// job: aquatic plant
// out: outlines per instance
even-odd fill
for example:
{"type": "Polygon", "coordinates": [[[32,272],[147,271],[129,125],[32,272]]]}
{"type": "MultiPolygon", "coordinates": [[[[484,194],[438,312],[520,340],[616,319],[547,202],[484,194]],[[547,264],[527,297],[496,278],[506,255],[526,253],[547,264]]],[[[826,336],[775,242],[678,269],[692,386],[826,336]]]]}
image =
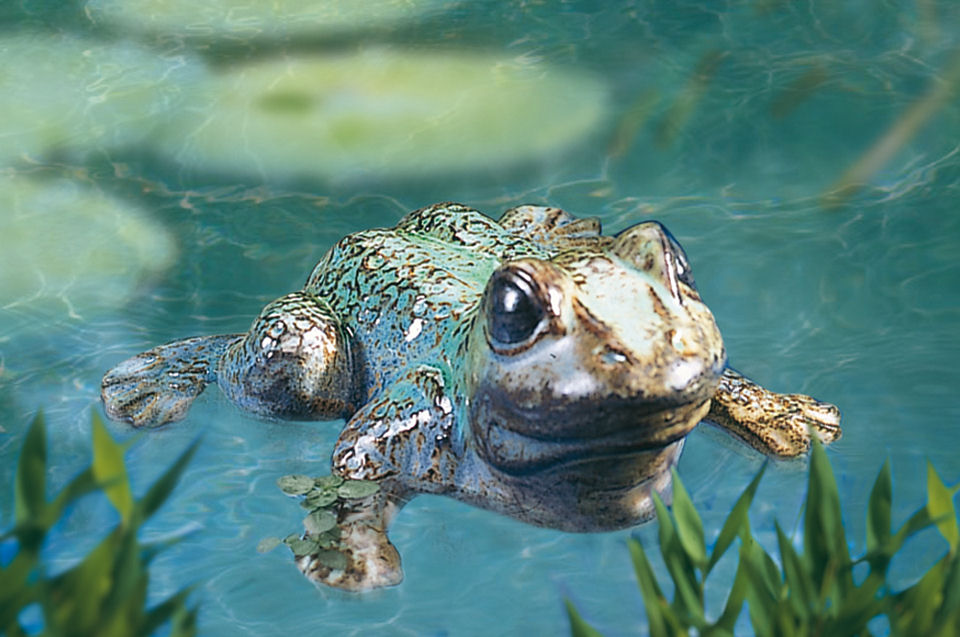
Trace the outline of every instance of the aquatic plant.
{"type": "Polygon", "coordinates": [[[183,56],[166,57],[150,49],[125,42],[103,42],[66,33],[25,30],[10,34],[6,29],[0,35],[0,57],[3,61],[0,84],[0,166],[30,158],[30,163],[56,156],[58,162],[71,157],[85,158],[106,149],[127,147],[144,141],[166,112],[176,107],[182,96],[182,84],[195,75],[206,73],[203,64],[189,64],[183,56]]]}
{"type": "Polygon", "coordinates": [[[413,176],[504,165],[551,155],[588,135],[606,114],[608,103],[606,85],[596,75],[522,59],[475,53],[398,50],[380,47],[349,54],[308,55],[270,59],[230,67],[193,86],[189,96],[199,107],[173,113],[157,143],[180,164],[199,171],[237,172],[270,179],[298,177],[334,179],[413,176]],[[215,105],[216,118],[209,117],[209,104],[215,105]]]}
{"type": "MultiPolygon", "coordinates": [[[[44,178],[13,172],[0,172],[0,282],[0,306],[23,305],[34,308],[50,309],[58,315],[82,316],[119,305],[134,291],[142,276],[162,270],[172,263],[177,253],[177,246],[171,234],[142,208],[109,195],[83,181],[59,177],[44,178]]],[[[43,329],[51,327],[44,322],[43,329]]]]}
{"type": "Polygon", "coordinates": [[[315,478],[302,475],[286,475],[277,480],[277,485],[288,496],[302,496],[301,506],[310,512],[303,521],[304,533],[291,533],[283,540],[271,537],[263,539],[258,545],[258,551],[262,553],[270,551],[281,543],[285,544],[298,559],[309,554],[331,569],[344,569],[347,565],[347,549],[341,542],[342,529],[338,521],[340,509],[354,501],[366,499],[380,491],[379,483],[373,481],[345,479],[336,475],[327,475],[315,478]]]}
{"type": "MultiPolygon", "coordinates": [[[[706,545],[702,523],[682,482],[674,471],[672,512],[656,498],[660,551],[674,587],[673,600],[667,599],[639,539],[628,539],[628,546],[647,614],[650,635],[731,635],[746,601],[752,630],[759,635],[870,635],[869,622],[885,615],[893,635],[960,635],[960,534],[953,499],[958,487],[947,488],[929,462],[927,470],[927,501],[895,532],[891,527],[892,490],[889,463],[884,463],[870,493],[866,524],[866,553],[855,559],[850,557],[837,486],[823,446],[815,442],[812,452],[804,512],[802,551],[775,522],[780,561],[768,554],[752,533],[747,513],[763,473],[762,468],[735,503],[709,552],[706,545]],[[888,579],[888,566],[909,537],[934,524],[949,544],[948,552],[912,585],[899,591],[888,579]],[[718,561],[739,537],[739,563],[723,609],[716,618],[711,620],[704,603],[705,581],[718,561]]],[[[600,635],[580,615],[571,602],[566,602],[572,634],[579,637],[600,635]]]]}
{"type": "Polygon", "coordinates": [[[123,459],[123,447],[113,440],[96,414],[93,418],[93,462],[49,501],[46,496],[46,434],[43,416],[38,415],[27,430],[16,470],[14,486],[14,525],[0,534],[0,633],[13,637],[26,634],[115,636],[148,635],[169,622],[171,636],[194,635],[196,610],[187,606],[189,587],[151,608],[146,607],[149,565],[153,557],[172,541],[143,545],[137,537],[141,527],[167,499],[197,447],[192,444],[138,501],[134,499],[123,459]],[[78,563],[66,570],[52,575],[41,553],[48,534],[70,505],[84,495],[96,491],[102,492],[120,515],[120,522],[78,563]]]}
{"type": "Polygon", "coordinates": [[[280,39],[293,36],[311,36],[388,26],[392,27],[422,15],[439,12],[456,4],[456,0],[368,0],[361,3],[349,1],[277,0],[267,3],[253,3],[242,0],[208,0],[200,4],[187,0],[88,0],[83,9],[94,23],[113,25],[122,32],[150,32],[200,39],[226,38],[231,37],[280,39]]]}

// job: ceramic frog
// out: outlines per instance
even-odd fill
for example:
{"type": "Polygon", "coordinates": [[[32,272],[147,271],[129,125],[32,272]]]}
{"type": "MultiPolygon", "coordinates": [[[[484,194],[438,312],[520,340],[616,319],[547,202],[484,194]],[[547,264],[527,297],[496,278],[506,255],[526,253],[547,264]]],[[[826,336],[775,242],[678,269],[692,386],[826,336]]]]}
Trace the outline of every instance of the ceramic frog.
{"type": "Polygon", "coordinates": [[[104,376],[101,393],[107,415],[139,427],[153,427],[183,418],[192,402],[211,382],[244,411],[266,418],[345,421],[331,460],[334,475],[377,481],[382,490],[359,504],[339,507],[340,549],[348,558],[344,567],[331,568],[310,554],[299,557],[299,568],[313,580],[354,591],[395,584],[403,577],[398,553],[386,537],[386,526],[403,504],[418,493],[443,494],[532,523],[570,531],[597,531],[637,524],[653,516],[652,492],[669,499],[670,468],[677,464],[685,437],[701,420],[711,421],[768,455],[793,456],[808,450],[811,434],[829,443],[840,435],[838,408],[806,396],[771,393],[728,367],[723,341],[711,313],[699,296],[685,252],[659,222],[641,222],[613,236],[603,236],[597,218],[578,219],[557,208],[526,205],[507,210],[498,222],[468,207],[448,202],[411,212],[392,229],[373,229],[349,235],[333,246],[315,267],[304,287],[267,305],[245,334],[203,336],[163,345],[122,362],[104,376]]]}

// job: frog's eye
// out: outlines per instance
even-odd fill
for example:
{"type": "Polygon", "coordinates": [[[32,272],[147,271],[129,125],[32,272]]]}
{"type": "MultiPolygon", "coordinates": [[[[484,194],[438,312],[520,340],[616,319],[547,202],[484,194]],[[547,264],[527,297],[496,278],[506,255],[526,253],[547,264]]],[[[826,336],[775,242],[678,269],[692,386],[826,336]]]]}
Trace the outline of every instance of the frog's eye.
{"type": "Polygon", "coordinates": [[[518,345],[530,339],[537,331],[546,313],[542,304],[534,291],[534,286],[521,273],[508,270],[501,270],[493,275],[488,289],[487,324],[489,337],[497,343],[506,346],[518,345]]]}

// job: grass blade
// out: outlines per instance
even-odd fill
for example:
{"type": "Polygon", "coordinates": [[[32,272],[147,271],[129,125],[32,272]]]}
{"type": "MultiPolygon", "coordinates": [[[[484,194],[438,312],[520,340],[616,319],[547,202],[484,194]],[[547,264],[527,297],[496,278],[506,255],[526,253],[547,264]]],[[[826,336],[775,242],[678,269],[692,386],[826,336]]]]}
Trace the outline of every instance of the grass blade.
{"type": "Polygon", "coordinates": [[[709,573],[723,555],[734,540],[748,524],[748,511],[767,466],[766,462],[754,477],[736,502],[721,529],[706,568],[706,573],[709,573]]]}
{"type": "Polygon", "coordinates": [[[98,415],[94,413],[92,421],[93,455],[92,471],[94,475],[111,503],[120,515],[125,526],[130,523],[134,508],[134,502],[129,480],[123,458],[123,448],[114,441],[98,415]]]}
{"type": "Polygon", "coordinates": [[[580,615],[571,601],[568,598],[565,602],[566,610],[570,621],[571,629],[571,635],[574,637],[602,637],[602,634],[587,623],[580,615]]]}
{"type": "Polygon", "coordinates": [[[27,430],[20,456],[15,477],[14,494],[14,517],[17,524],[32,520],[44,518],[45,496],[46,448],[44,419],[42,413],[38,413],[27,430]]]}
{"type": "Polygon", "coordinates": [[[675,468],[671,468],[673,500],[672,509],[675,517],[677,534],[681,545],[694,565],[704,571],[707,561],[705,543],[702,522],[675,468]]]}
{"type": "Polygon", "coordinates": [[[957,516],[953,501],[954,490],[949,489],[943,482],[933,466],[928,459],[927,464],[927,508],[932,519],[936,520],[936,525],[941,534],[948,542],[951,554],[955,553],[960,539],[960,529],[958,529],[957,516]]]}

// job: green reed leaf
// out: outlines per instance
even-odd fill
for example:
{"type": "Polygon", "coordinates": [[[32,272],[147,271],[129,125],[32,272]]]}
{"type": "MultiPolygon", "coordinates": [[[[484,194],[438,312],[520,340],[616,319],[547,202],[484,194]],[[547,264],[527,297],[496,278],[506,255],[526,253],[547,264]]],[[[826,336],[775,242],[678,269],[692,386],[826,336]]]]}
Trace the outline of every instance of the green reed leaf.
{"type": "Polygon", "coordinates": [[[936,525],[940,533],[947,541],[950,547],[950,552],[955,554],[960,538],[960,531],[958,527],[957,516],[953,501],[954,491],[946,486],[931,463],[927,460],[927,508],[932,519],[936,520],[936,525]]]}
{"type": "Polygon", "coordinates": [[[719,534],[705,571],[709,573],[724,554],[734,539],[744,531],[749,532],[749,526],[748,511],[767,466],[766,462],[757,473],[735,503],[723,525],[719,534]]]}
{"type": "Polygon", "coordinates": [[[109,500],[120,515],[124,524],[130,523],[134,508],[134,502],[129,480],[123,458],[123,448],[114,441],[98,415],[94,413],[92,420],[93,456],[92,472],[109,500]]]}
{"type": "Polygon", "coordinates": [[[180,476],[186,468],[199,445],[199,439],[187,447],[170,467],[151,486],[141,500],[137,504],[141,520],[147,520],[165,502],[178,482],[180,476]]]}
{"type": "Polygon", "coordinates": [[[592,627],[582,618],[573,604],[569,599],[565,599],[564,603],[570,623],[572,637],[602,637],[602,634],[592,627]]]}
{"type": "Polygon", "coordinates": [[[676,529],[680,544],[694,565],[704,571],[707,563],[706,550],[702,522],[675,468],[671,468],[673,501],[672,508],[676,524],[676,529]]]}
{"type": "Polygon", "coordinates": [[[886,459],[875,481],[870,494],[868,506],[866,533],[866,545],[868,552],[881,550],[890,541],[891,533],[891,518],[892,484],[889,460],[886,459]]]}
{"type": "Polygon", "coordinates": [[[14,501],[15,521],[18,523],[43,517],[45,505],[45,481],[46,459],[45,423],[42,413],[38,413],[27,430],[16,471],[14,489],[14,501]]]}
{"type": "Polygon", "coordinates": [[[788,599],[788,603],[792,606],[795,615],[801,617],[808,617],[817,613],[816,605],[817,593],[815,585],[801,558],[797,553],[791,541],[783,531],[778,522],[774,521],[783,568],[784,582],[790,591],[788,599]]]}
{"type": "Polygon", "coordinates": [[[742,611],[743,604],[746,598],[749,583],[744,569],[742,564],[738,564],[733,583],[725,604],[723,612],[714,625],[722,633],[733,634],[734,626],[742,611]]]}
{"type": "Polygon", "coordinates": [[[851,573],[848,567],[850,561],[838,492],[833,472],[825,451],[818,439],[814,438],[812,443],[807,495],[805,504],[804,521],[804,558],[815,582],[824,583],[827,565],[833,564],[834,570],[835,581],[842,591],[849,590],[853,586],[851,573]]]}
{"type": "Polygon", "coordinates": [[[652,637],[659,637],[668,635],[664,614],[672,612],[667,604],[642,545],[638,539],[630,538],[627,542],[632,562],[647,614],[649,632],[652,637]]]}

